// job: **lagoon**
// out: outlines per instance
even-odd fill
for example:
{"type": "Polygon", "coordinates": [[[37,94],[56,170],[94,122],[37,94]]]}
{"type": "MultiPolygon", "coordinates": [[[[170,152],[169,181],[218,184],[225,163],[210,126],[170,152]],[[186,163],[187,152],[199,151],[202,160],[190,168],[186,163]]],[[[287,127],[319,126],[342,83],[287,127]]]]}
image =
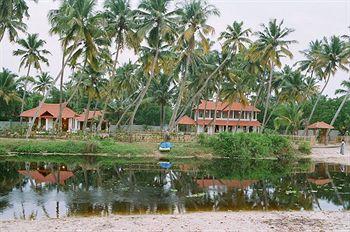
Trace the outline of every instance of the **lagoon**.
{"type": "Polygon", "coordinates": [[[341,211],[350,209],[350,166],[321,163],[316,163],[306,160],[295,161],[219,159],[207,160],[198,159],[190,160],[172,160],[173,166],[169,169],[164,169],[159,166],[159,160],[154,159],[132,160],[121,160],[116,158],[85,156],[76,156],[64,163],[65,158],[56,156],[43,158],[38,160],[21,157],[2,157],[0,164],[0,220],[58,218],[74,216],[106,216],[116,214],[126,215],[143,214],[175,214],[193,212],[226,211],[262,211],[273,210],[284,211],[288,210],[299,211],[341,211]]]}

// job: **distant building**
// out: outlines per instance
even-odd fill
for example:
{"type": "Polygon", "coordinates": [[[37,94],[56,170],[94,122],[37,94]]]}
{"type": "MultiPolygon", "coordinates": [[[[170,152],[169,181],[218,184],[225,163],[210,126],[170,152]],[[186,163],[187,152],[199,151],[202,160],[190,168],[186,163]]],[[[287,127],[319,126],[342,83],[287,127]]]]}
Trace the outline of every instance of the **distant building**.
{"type": "MultiPolygon", "coordinates": [[[[60,106],[60,104],[52,104],[44,103],[40,110],[39,109],[38,115],[34,123],[34,127],[38,130],[48,131],[53,129],[54,121],[58,118],[60,106]]],[[[85,113],[78,114],[68,107],[67,106],[63,108],[62,115],[62,131],[66,131],[70,132],[82,130],[83,124],[85,117],[85,113]]],[[[102,111],[90,111],[88,117],[88,122],[87,127],[96,126],[96,122],[102,115],[102,111]]],[[[25,111],[19,117],[26,118],[30,122],[33,120],[35,112],[36,112],[38,107],[25,111]]],[[[105,120],[101,128],[104,129],[107,127],[107,123],[105,120]]]]}
{"type": "Polygon", "coordinates": [[[253,106],[249,105],[245,106],[240,103],[232,103],[230,104],[222,102],[218,102],[216,107],[216,102],[210,101],[206,101],[202,100],[200,104],[194,108],[194,119],[192,119],[187,116],[185,116],[179,120],[179,125],[187,125],[195,126],[197,133],[206,133],[211,134],[226,131],[231,132],[235,132],[236,130],[240,132],[257,132],[261,126],[261,123],[257,119],[258,114],[260,110],[253,106]],[[217,110],[215,124],[214,123],[215,107],[217,110]]]}

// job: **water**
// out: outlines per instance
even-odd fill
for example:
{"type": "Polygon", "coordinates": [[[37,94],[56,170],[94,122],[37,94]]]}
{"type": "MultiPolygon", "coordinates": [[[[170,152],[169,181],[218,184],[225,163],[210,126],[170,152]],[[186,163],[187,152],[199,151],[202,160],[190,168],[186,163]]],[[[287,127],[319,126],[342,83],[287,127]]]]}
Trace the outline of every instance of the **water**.
{"type": "Polygon", "coordinates": [[[93,215],[104,216],[112,214],[136,214],[159,213],[173,214],[190,212],[213,211],[266,210],[309,210],[313,211],[326,210],[350,210],[350,166],[319,163],[315,164],[307,161],[293,162],[289,161],[253,160],[183,160],[174,161],[171,169],[162,169],[159,165],[158,160],[123,160],[111,157],[82,157],[78,156],[62,157],[17,156],[8,158],[0,157],[0,220],[21,219],[57,218],[69,216],[88,216],[93,215]]]}

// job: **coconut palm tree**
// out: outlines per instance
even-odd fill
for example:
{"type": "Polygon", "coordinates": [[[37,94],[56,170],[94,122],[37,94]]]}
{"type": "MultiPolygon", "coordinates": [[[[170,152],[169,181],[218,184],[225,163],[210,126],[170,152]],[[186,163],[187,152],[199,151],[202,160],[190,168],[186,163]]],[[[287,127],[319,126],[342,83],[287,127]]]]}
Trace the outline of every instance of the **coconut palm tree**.
{"type": "Polygon", "coordinates": [[[223,53],[224,57],[222,61],[208,76],[203,83],[199,89],[195,92],[190,100],[185,106],[182,112],[177,118],[177,120],[181,118],[185,113],[202,94],[202,92],[206,89],[208,84],[217,74],[217,73],[227,65],[227,62],[233,59],[237,53],[245,49],[247,45],[249,45],[250,41],[248,37],[250,33],[250,29],[243,29],[243,22],[234,22],[232,26],[228,26],[227,31],[221,34],[220,38],[223,42],[223,53]]]}
{"type": "Polygon", "coordinates": [[[262,31],[257,32],[258,39],[253,45],[251,53],[251,57],[255,60],[259,60],[267,66],[268,66],[270,71],[267,89],[267,95],[265,103],[265,108],[262,126],[262,130],[266,123],[268,109],[269,109],[270,100],[274,69],[276,66],[281,68],[281,60],[280,58],[285,56],[291,58],[294,56],[288,49],[290,44],[296,43],[296,40],[286,40],[286,37],[290,35],[294,30],[283,26],[283,21],[279,22],[275,19],[269,21],[268,25],[262,24],[262,31]]]}
{"type": "Polygon", "coordinates": [[[349,98],[350,94],[350,81],[344,80],[346,81],[342,81],[341,85],[345,88],[341,89],[337,89],[335,92],[336,95],[340,94],[344,95],[342,97],[343,99],[336,112],[330,124],[331,125],[333,126],[343,107],[349,98]]]}
{"type": "Polygon", "coordinates": [[[3,69],[0,73],[0,100],[4,101],[7,105],[11,102],[17,101],[19,102],[21,101],[21,97],[19,96],[18,89],[18,82],[16,79],[17,76],[6,69],[3,69]]]}
{"type": "Polygon", "coordinates": [[[154,49],[153,60],[149,71],[149,75],[146,83],[136,101],[135,106],[129,121],[129,126],[130,130],[133,124],[135,116],[148,89],[151,83],[153,78],[154,80],[157,63],[158,62],[161,45],[162,41],[166,43],[174,40],[174,36],[176,33],[177,11],[169,11],[171,0],[142,0],[137,10],[135,11],[136,15],[135,19],[137,24],[137,34],[139,38],[146,38],[147,43],[154,49]]]}
{"type": "MultiPolygon", "coordinates": [[[[24,90],[22,98],[21,113],[23,112],[24,108],[25,100],[27,92],[28,79],[29,77],[31,68],[33,67],[37,70],[41,70],[41,63],[46,63],[44,64],[49,65],[48,60],[44,55],[51,54],[48,50],[42,48],[46,42],[38,37],[38,34],[29,34],[26,39],[21,39],[16,42],[21,48],[13,52],[13,55],[17,56],[21,56],[21,60],[19,68],[20,69],[23,67],[27,68],[27,74],[26,76],[27,80],[25,81],[24,90]]],[[[22,122],[22,117],[21,120],[22,122]]]]}
{"type": "Polygon", "coordinates": [[[35,86],[33,89],[35,91],[37,91],[42,92],[43,96],[44,96],[46,92],[47,92],[50,87],[51,83],[52,83],[53,79],[47,72],[40,73],[42,74],[36,76],[37,78],[38,79],[34,82],[35,86]]]}
{"type": "Polygon", "coordinates": [[[183,71],[182,78],[179,82],[179,92],[177,98],[169,124],[169,130],[173,130],[175,126],[176,119],[183,95],[185,88],[190,65],[191,65],[193,53],[197,42],[196,39],[199,38],[200,40],[200,44],[203,49],[204,53],[208,52],[210,48],[209,42],[205,35],[214,34],[214,28],[206,23],[208,18],[213,15],[217,16],[221,15],[215,6],[208,4],[208,2],[204,0],[192,0],[179,6],[178,11],[180,15],[180,24],[183,28],[181,29],[182,33],[179,37],[178,42],[178,49],[183,51],[183,53],[179,60],[185,60],[183,71]]]}
{"type": "Polygon", "coordinates": [[[25,23],[23,23],[23,18],[24,16],[29,17],[27,4],[25,0],[1,0],[0,3],[0,41],[2,40],[4,35],[6,31],[7,30],[9,37],[10,42],[15,41],[15,40],[18,36],[18,31],[26,32],[27,27],[25,23]]]}
{"type": "Polygon", "coordinates": [[[277,116],[274,121],[275,128],[278,130],[281,126],[285,127],[285,134],[287,134],[291,129],[292,134],[296,134],[298,130],[303,122],[303,113],[299,105],[295,103],[286,103],[288,104],[284,104],[280,105],[276,111],[277,116]]]}
{"type": "MultiPolygon", "coordinates": [[[[139,42],[135,33],[133,29],[134,25],[133,20],[134,13],[131,9],[129,0],[107,0],[104,5],[105,11],[104,13],[108,23],[107,32],[109,37],[113,39],[116,46],[115,56],[113,61],[112,70],[110,73],[110,83],[109,89],[112,83],[111,83],[116,71],[116,66],[118,62],[118,58],[120,53],[125,47],[130,48],[135,48],[135,49],[139,46],[139,42]]],[[[98,130],[100,130],[103,122],[105,113],[107,109],[107,106],[111,98],[111,94],[107,94],[104,104],[102,112],[98,126],[98,130]]]]}

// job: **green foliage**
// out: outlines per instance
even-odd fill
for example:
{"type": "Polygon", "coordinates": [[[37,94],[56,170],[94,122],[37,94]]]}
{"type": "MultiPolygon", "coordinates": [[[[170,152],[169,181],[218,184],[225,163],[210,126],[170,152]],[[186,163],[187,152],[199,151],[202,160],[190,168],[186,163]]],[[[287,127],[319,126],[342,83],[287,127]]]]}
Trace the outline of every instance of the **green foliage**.
{"type": "Polygon", "coordinates": [[[310,142],[304,141],[300,142],[298,145],[298,149],[301,153],[306,154],[311,154],[311,150],[312,148],[310,142]]]}
{"type": "Polygon", "coordinates": [[[204,142],[209,146],[213,148],[214,152],[218,155],[222,157],[239,158],[263,158],[276,157],[280,158],[290,156],[293,150],[290,142],[288,139],[278,135],[270,134],[246,133],[220,133],[220,134],[213,136],[206,140],[201,140],[202,144],[204,142]]]}

